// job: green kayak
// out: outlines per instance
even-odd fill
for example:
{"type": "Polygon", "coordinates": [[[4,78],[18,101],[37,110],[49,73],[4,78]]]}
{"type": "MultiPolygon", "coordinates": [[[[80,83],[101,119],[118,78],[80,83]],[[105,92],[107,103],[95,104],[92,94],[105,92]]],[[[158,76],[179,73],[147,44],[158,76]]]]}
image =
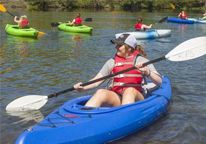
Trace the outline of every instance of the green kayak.
{"type": "Polygon", "coordinates": [[[92,33],[92,29],[94,28],[90,27],[89,27],[85,25],[77,26],[72,26],[68,24],[70,23],[63,23],[59,22],[60,25],[58,27],[60,30],[69,32],[78,33],[92,33]]]}
{"type": "Polygon", "coordinates": [[[7,24],[5,28],[6,33],[12,35],[26,37],[36,37],[38,36],[38,32],[37,30],[33,28],[19,29],[18,25],[13,25],[7,24]]]}

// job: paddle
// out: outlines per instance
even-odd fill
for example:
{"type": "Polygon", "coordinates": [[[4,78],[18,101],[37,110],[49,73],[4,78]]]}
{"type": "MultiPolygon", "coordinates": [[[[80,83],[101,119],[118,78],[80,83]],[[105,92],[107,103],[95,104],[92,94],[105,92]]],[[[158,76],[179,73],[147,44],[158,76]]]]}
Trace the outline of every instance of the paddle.
{"type": "MultiPolygon", "coordinates": [[[[192,59],[197,58],[206,54],[206,37],[197,37],[199,38],[194,38],[186,41],[182,43],[176,47],[166,55],[161,57],[147,62],[142,65],[144,66],[160,61],[168,59],[168,60],[173,61],[184,61],[192,59]]],[[[40,108],[46,103],[49,98],[56,97],[61,94],[62,94],[75,90],[74,87],[72,87],[65,90],[46,96],[32,95],[28,96],[24,96],[17,99],[7,105],[6,110],[13,111],[19,111],[36,110],[40,108]]],[[[136,69],[136,67],[132,67],[116,73],[112,74],[111,74],[107,76],[87,82],[82,84],[82,86],[86,86],[94,83],[100,81],[113,77],[122,73],[136,69]]]]}
{"type": "Polygon", "coordinates": [[[175,9],[175,6],[171,3],[169,3],[171,8],[174,9],[175,9]]]}
{"type": "MultiPolygon", "coordinates": [[[[5,12],[6,12],[12,16],[15,17],[14,15],[7,11],[3,5],[1,3],[0,5],[0,11],[5,12]]],[[[46,34],[46,33],[39,31],[37,32],[40,34],[46,34]]]]}
{"type": "MultiPolygon", "coordinates": [[[[55,23],[51,23],[52,28],[53,27],[56,27],[60,25],[60,23],[58,22],[53,22],[55,23]]],[[[87,18],[83,21],[92,22],[92,18],[87,18]]],[[[67,21],[66,23],[68,23],[67,21]]]]}

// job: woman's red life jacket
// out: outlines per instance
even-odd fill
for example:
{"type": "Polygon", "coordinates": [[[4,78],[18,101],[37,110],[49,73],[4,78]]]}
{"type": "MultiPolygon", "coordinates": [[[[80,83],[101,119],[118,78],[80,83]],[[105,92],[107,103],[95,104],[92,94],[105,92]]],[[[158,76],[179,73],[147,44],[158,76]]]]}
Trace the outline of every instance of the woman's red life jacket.
{"type": "MultiPolygon", "coordinates": [[[[144,23],[137,23],[135,26],[136,31],[137,30],[141,30],[139,31],[143,30],[141,28],[143,24],[144,23]]],[[[145,29],[144,27],[143,31],[147,30],[145,29]]]]}
{"type": "Polygon", "coordinates": [[[21,26],[22,28],[27,26],[29,22],[27,21],[29,20],[22,20],[21,22],[21,26]]]}
{"type": "Polygon", "coordinates": [[[187,15],[185,13],[184,16],[181,14],[180,15],[181,20],[182,19],[186,19],[187,15]]]}
{"type": "MultiPolygon", "coordinates": [[[[143,92],[141,84],[142,84],[142,73],[136,69],[129,71],[119,75],[115,76],[112,78],[112,82],[109,90],[113,91],[117,93],[122,94],[128,87],[132,87],[141,92],[141,93],[143,92]]],[[[120,71],[127,69],[134,66],[136,61],[137,56],[140,54],[139,51],[135,51],[126,59],[123,57],[121,57],[116,54],[114,59],[115,61],[115,65],[113,69],[111,70],[110,74],[119,72],[120,71]]]]}
{"type": "Polygon", "coordinates": [[[82,19],[80,18],[75,18],[75,24],[73,25],[81,25],[82,21],[82,19]]]}

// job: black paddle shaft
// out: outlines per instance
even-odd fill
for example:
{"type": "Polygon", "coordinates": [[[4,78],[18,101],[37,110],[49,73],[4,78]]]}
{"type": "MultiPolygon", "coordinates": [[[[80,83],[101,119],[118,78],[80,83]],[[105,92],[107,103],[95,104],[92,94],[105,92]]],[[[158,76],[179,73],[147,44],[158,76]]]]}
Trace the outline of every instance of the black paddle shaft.
{"type": "MultiPolygon", "coordinates": [[[[81,84],[81,86],[86,86],[97,82],[103,80],[110,78],[123,73],[136,69],[136,68],[134,65],[133,67],[123,70],[113,74],[110,74],[107,76],[102,77],[88,82],[81,84]]],[[[61,94],[63,94],[67,92],[75,90],[74,87],[72,87],[70,88],[65,90],[52,94],[48,95],[48,98],[56,97],[61,94]]],[[[143,64],[143,67],[148,65],[159,61],[167,59],[164,57],[166,56],[162,56],[162,57],[149,61],[143,64]]]]}

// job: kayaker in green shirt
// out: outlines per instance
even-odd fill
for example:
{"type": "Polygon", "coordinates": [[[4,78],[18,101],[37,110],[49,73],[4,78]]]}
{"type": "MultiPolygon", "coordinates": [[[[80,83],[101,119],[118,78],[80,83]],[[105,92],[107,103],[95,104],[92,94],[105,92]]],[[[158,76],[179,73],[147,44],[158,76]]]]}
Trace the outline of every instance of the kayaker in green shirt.
{"type": "MultiPolygon", "coordinates": [[[[111,79],[111,84],[107,90],[102,88],[96,91],[92,98],[84,105],[86,106],[95,107],[99,107],[106,103],[110,106],[118,106],[127,104],[131,103],[145,99],[144,90],[143,92],[142,83],[144,80],[144,76],[148,77],[152,82],[158,86],[162,83],[161,75],[157,72],[152,63],[147,66],[142,67],[143,63],[149,61],[143,55],[139,49],[137,51],[137,42],[134,36],[129,34],[122,34],[116,39],[112,39],[111,42],[117,46],[115,47],[117,51],[114,57],[108,60],[104,65],[97,75],[90,80],[94,80],[108,75],[112,73],[116,73],[134,66],[138,69],[132,70],[123,74],[116,76],[111,79]]],[[[81,82],[74,85],[74,88],[79,92],[88,90],[93,89],[101,85],[105,80],[103,80],[83,87],[81,82]]]]}
{"type": "Polygon", "coordinates": [[[204,16],[203,17],[199,19],[203,20],[206,20],[206,13],[202,15],[204,16]]]}

